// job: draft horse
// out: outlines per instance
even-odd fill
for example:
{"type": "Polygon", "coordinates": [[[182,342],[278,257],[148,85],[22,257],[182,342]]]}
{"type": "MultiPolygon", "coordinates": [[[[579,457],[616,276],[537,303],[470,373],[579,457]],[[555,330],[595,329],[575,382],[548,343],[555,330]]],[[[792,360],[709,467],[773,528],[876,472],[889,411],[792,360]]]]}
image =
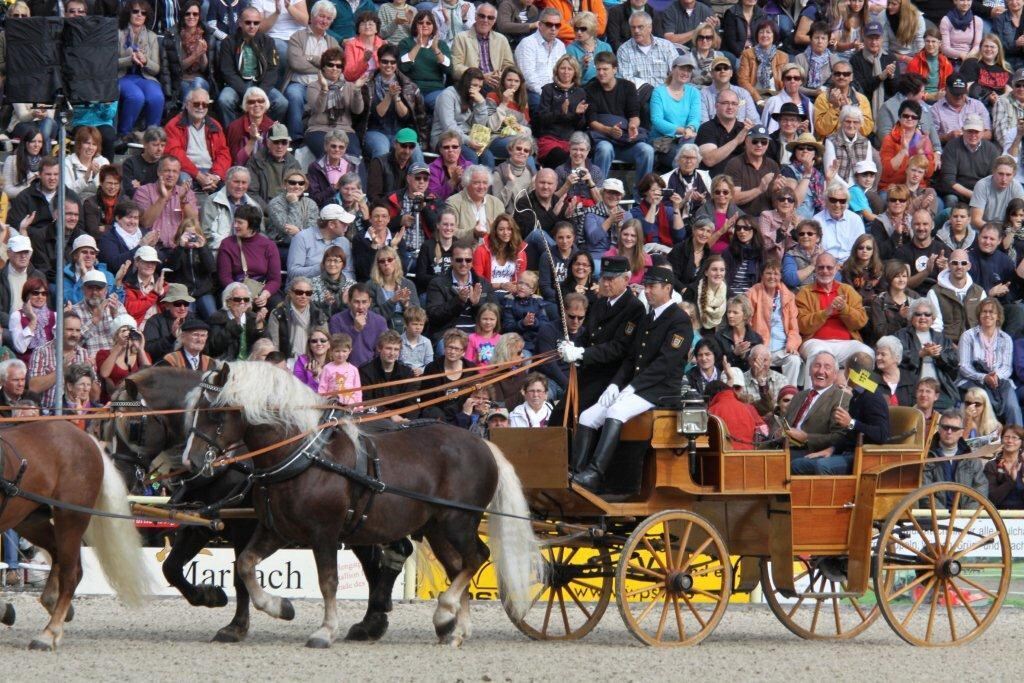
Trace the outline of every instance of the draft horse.
{"type": "MultiPolygon", "coordinates": [[[[63,623],[72,616],[71,600],[82,577],[80,553],[83,536],[95,550],[104,574],[121,599],[131,606],[139,605],[152,588],[143,562],[140,539],[132,520],[108,518],[54,505],[44,505],[19,495],[5,495],[0,488],[0,530],[13,529],[50,554],[52,563],[40,600],[50,615],[49,623],[30,643],[31,649],[50,650],[58,648],[63,636],[63,623]]],[[[98,441],[69,422],[51,421],[20,424],[0,430],[0,475],[25,492],[67,504],[127,516],[130,512],[125,484],[98,441]],[[27,464],[22,472],[22,460],[27,464]]],[[[0,605],[0,623],[13,625],[16,613],[10,604],[0,605]]]]}
{"type": "Polygon", "coordinates": [[[261,524],[235,564],[257,608],[279,619],[294,619],[294,609],[289,600],[265,593],[255,577],[255,565],[281,547],[292,543],[313,549],[324,606],[323,623],[307,640],[307,647],[328,648],[336,635],[337,548],[340,541],[357,546],[389,543],[409,536],[427,541],[444,568],[452,584],[440,597],[432,620],[439,641],[458,647],[470,632],[468,583],[490,553],[478,533],[483,510],[490,505],[489,537],[503,591],[512,613],[525,613],[539,551],[519,479],[497,447],[463,430],[439,423],[366,436],[349,420],[341,418],[336,429],[320,430],[322,398],[289,373],[270,364],[239,361],[209,372],[187,399],[189,431],[183,455],[184,465],[200,464],[241,442],[251,452],[266,450],[253,458],[257,483],[253,497],[261,524]],[[381,490],[361,478],[342,475],[338,471],[357,472],[377,458],[378,466],[365,468],[387,485],[381,490]],[[300,443],[283,445],[280,441],[309,431],[310,436],[300,443]],[[412,492],[415,499],[396,493],[402,490],[412,492]],[[212,411],[206,409],[223,407],[235,410],[212,411]]]}
{"type": "MultiPolygon", "coordinates": [[[[183,526],[176,531],[170,552],[162,564],[163,576],[191,605],[214,608],[226,606],[229,598],[220,586],[190,583],[185,572],[186,565],[217,536],[224,538],[239,557],[259,525],[256,519],[225,519],[223,531],[217,532],[202,526],[183,526]]],[[[183,414],[138,416],[113,419],[120,459],[114,460],[128,481],[135,479],[138,471],[149,471],[155,459],[162,453],[177,465],[186,434],[183,414]]],[[[389,625],[388,614],[392,609],[392,588],[413,548],[405,539],[387,546],[356,546],[351,549],[360,562],[369,586],[369,598],[364,619],[350,626],[346,640],[377,640],[385,634],[389,625]]],[[[137,372],[125,379],[122,398],[141,403],[139,408],[130,408],[128,412],[139,412],[181,409],[189,392],[197,387],[202,374],[191,370],[165,367],[150,367],[137,372]]],[[[218,468],[210,477],[194,472],[168,482],[174,491],[174,502],[202,507],[216,505],[243,490],[252,471],[251,464],[243,462],[226,468],[218,468]]],[[[250,625],[249,591],[236,570],[232,579],[236,597],[235,611],[231,621],[214,635],[213,642],[240,642],[247,637],[250,625]]],[[[253,507],[253,498],[249,490],[243,497],[230,503],[230,507],[253,507]]]]}

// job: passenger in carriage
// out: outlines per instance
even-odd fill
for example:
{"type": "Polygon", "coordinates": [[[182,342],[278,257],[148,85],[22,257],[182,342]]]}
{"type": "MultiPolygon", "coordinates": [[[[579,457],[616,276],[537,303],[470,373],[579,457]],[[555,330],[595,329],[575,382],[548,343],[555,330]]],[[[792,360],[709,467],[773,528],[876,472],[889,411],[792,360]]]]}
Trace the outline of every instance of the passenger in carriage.
{"type": "Polygon", "coordinates": [[[581,414],[573,447],[571,464],[575,473],[574,482],[593,491],[599,486],[616,450],[622,425],[630,419],[654,407],[665,397],[678,394],[686,359],[693,336],[692,324],[687,314],[672,301],[674,277],[669,268],[649,268],[644,277],[645,294],[651,310],[640,322],[628,357],[596,403],[581,414]]]}
{"type": "Polygon", "coordinates": [[[767,425],[758,412],[748,401],[744,395],[745,384],[742,371],[737,368],[730,368],[724,374],[723,378],[727,382],[717,381],[713,382],[707,387],[712,396],[708,412],[720,418],[727,427],[732,450],[753,450],[756,446],[756,434],[767,435],[768,431],[767,425]]]}
{"type": "Polygon", "coordinates": [[[830,414],[831,422],[841,430],[838,442],[821,450],[792,460],[791,469],[794,474],[811,475],[837,475],[850,474],[858,434],[863,435],[863,444],[886,444],[890,435],[889,408],[886,394],[875,378],[857,379],[865,373],[870,373],[873,366],[873,359],[869,354],[857,352],[846,361],[846,375],[850,397],[842,398],[830,414]]]}

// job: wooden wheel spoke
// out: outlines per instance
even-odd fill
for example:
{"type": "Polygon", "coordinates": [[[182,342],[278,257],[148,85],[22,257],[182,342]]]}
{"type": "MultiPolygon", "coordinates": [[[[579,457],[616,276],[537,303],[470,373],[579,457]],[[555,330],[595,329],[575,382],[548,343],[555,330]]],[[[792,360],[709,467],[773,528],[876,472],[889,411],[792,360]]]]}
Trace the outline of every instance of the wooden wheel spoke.
{"type": "Polygon", "coordinates": [[[815,599],[815,604],[814,609],[812,615],[812,620],[809,629],[810,632],[815,633],[817,630],[817,625],[820,614],[822,603],[822,599],[815,599]]]}
{"type": "MultiPolygon", "coordinates": [[[[909,518],[912,524],[922,541],[923,547],[928,549],[934,557],[934,550],[939,547],[939,532],[934,519],[934,510],[932,510],[934,540],[929,540],[927,534],[912,515],[909,518]]],[[[901,542],[901,545],[907,545],[901,542]]]]}
{"type": "Polygon", "coordinates": [[[693,525],[693,521],[687,521],[686,525],[680,540],[678,555],[672,566],[678,567],[682,566],[683,559],[692,529],[693,525]]]}
{"type": "Polygon", "coordinates": [[[881,568],[885,571],[929,571],[934,569],[934,563],[926,564],[907,564],[897,563],[895,564],[883,564],[881,568]]]}
{"type": "Polygon", "coordinates": [[[969,546],[963,550],[953,555],[953,559],[957,560],[967,555],[977,549],[991,543],[998,535],[998,531],[994,531],[994,532],[985,536],[980,540],[969,546]]]}
{"type": "Polygon", "coordinates": [[[669,613],[669,607],[671,603],[671,599],[666,595],[663,601],[663,606],[657,629],[655,633],[655,640],[661,642],[667,622],[667,618],[669,613]]]}
{"type": "Polygon", "coordinates": [[[944,585],[943,590],[946,597],[945,604],[947,616],[949,623],[950,635],[953,641],[960,639],[957,634],[956,619],[953,610],[952,600],[949,597],[948,590],[944,585]]]}
{"type": "Polygon", "coordinates": [[[710,592],[699,588],[692,587],[689,592],[694,594],[703,596],[713,600],[716,602],[720,602],[722,598],[721,595],[710,592]]]}
{"type": "Polygon", "coordinates": [[[715,562],[708,563],[701,569],[686,572],[692,577],[701,577],[720,570],[721,566],[717,561],[715,562]]]}
{"type": "Polygon", "coordinates": [[[961,496],[962,491],[956,491],[950,508],[949,517],[949,524],[947,530],[946,538],[943,547],[944,551],[948,553],[952,546],[949,544],[952,540],[955,523],[959,509],[961,496]]]}
{"type": "Polygon", "coordinates": [[[602,587],[593,585],[587,582],[582,579],[571,579],[569,583],[577,585],[585,588],[598,594],[600,594],[602,587]]]}
{"type": "Polygon", "coordinates": [[[661,590],[664,585],[663,583],[650,586],[634,589],[623,594],[622,597],[629,598],[642,593],[648,592],[655,589],[661,590]]]}
{"type": "Polygon", "coordinates": [[[934,571],[928,571],[915,578],[915,580],[905,585],[895,592],[887,596],[889,600],[893,600],[897,599],[917,586],[934,576],[934,571]]]}
{"type": "Polygon", "coordinates": [[[529,607],[526,612],[527,613],[532,610],[543,594],[546,589],[547,591],[547,586],[542,586],[537,592],[535,596],[532,600],[529,607]]]}
{"type": "Polygon", "coordinates": [[[993,592],[986,587],[961,575],[958,579],[966,583],[973,588],[985,594],[994,601],[998,598],[998,594],[993,592]]]}
{"type": "Polygon", "coordinates": [[[548,630],[554,602],[555,594],[555,590],[549,591],[549,595],[542,625],[541,632],[546,634],[548,630]]]}
{"type": "MultiPolygon", "coordinates": [[[[972,527],[973,527],[982,511],[980,504],[961,530],[955,542],[947,548],[947,552],[953,552],[963,541],[972,527]]],[[[955,521],[951,519],[950,525],[951,533],[954,522],[955,521]]]]}
{"type": "Polygon", "coordinates": [[[654,548],[646,536],[642,540],[643,544],[657,564],[661,567],[662,571],[668,575],[669,571],[659,554],[654,548]]]}
{"type": "Polygon", "coordinates": [[[672,595],[672,600],[676,623],[680,642],[686,640],[686,632],[682,615],[679,605],[679,599],[677,595],[672,595]]]}
{"type": "Polygon", "coordinates": [[[569,565],[580,549],[580,547],[573,547],[569,555],[562,560],[562,564],[569,565]]]}
{"type": "Polygon", "coordinates": [[[570,633],[572,630],[570,625],[569,618],[564,599],[564,590],[560,589],[558,592],[558,598],[562,619],[566,634],[570,633]]]}
{"type": "MultiPolygon", "coordinates": [[[[940,544],[940,534],[937,516],[937,506],[935,494],[934,492],[929,495],[929,510],[934,540],[933,542],[935,547],[938,548],[940,544]]],[[[908,515],[915,525],[920,533],[921,529],[913,517],[912,511],[908,511],[908,515]]],[[[921,537],[924,539],[923,532],[921,537]]]]}
{"type": "Polygon", "coordinates": [[[858,598],[849,598],[847,601],[855,610],[862,621],[866,620],[869,616],[865,612],[863,607],[860,604],[858,598]]]}
{"type": "Polygon", "coordinates": [[[669,524],[667,522],[662,525],[662,541],[665,551],[665,558],[667,563],[668,571],[673,571],[677,565],[675,563],[675,554],[673,550],[669,524]]]}
{"type": "MultiPolygon", "coordinates": [[[[935,616],[938,603],[938,597],[941,583],[937,580],[930,584],[931,594],[931,601],[926,628],[925,641],[931,641],[935,616]]],[[[910,616],[903,624],[905,629],[910,616]]]]}
{"type": "Polygon", "coordinates": [[[636,619],[637,625],[641,624],[657,604],[658,600],[664,591],[663,589],[659,587],[655,596],[651,600],[647,606],[636,619]]]}
{"type": "Polygon", "coordinates": [[[975,622],[976,626],[981,624],[981,620],[967,599],[967,597],[956,583],[955,579],[949,581],[949,584],[964,608],[965,608],[975,622]]]}
{"type": "MultiPolygon", "coordinates": [[[[791,619],[806,599],[805,595],[801,594],[798,598],[792,609],[786,615],[791,619]]],[[[808,590],[807,593],[812,591],[808,590]]]]}
{"type": "Polygon", "coordinates": [[[679,571],[686,571],[689,567],[695,557],[702,555],[707,548],[714,542],[714,538],[709,536],[693,553],[691,553],[684,564],[680,565],[679,571]]]}
{"type": "MultiPolygon", "coordinates": [[[[908,622],[912,619],[917,610],[919,609],[925,598],[929,596],[929,592],[934,586],[937,580],[934,577],[930,580],[928,585],[915,600],[902,623],[905,628],[908,622]]],[[[932,609],[934,612],[934,603],[932,609]]]]}
{"type": "Polygon", "coordinates": [[[891,542],[898,544],[916,555],[926,562],[931,563],[931,566],[934,566],[934,558],[928,556],[922,553],[917,549],[908,544],[901,539],[893,538],[891,542]]]}
{"type": "Polygon", "coordinates": [[[588,620],[592,617],[592,613],[572,590],[568,590],[566,591],[573,601],[579,610],[585,615],[588,620]]]}
{"type": "Polygon", "coordinates": [[[700,623],[702,629],[706,626],[706,621],[702,617],[699,612],[692,603],[686,595],[685,593],[680,596],[691,612],[696,620],[700,623]]]}
{"type": "Polygon", "coordinates": [[[809,576],[812,570],[808,567],[807,569],[794,577],[794,583],[798,582],[805,577],[809,576]]]}
{"type": "Polygon", "coordinates": [[[653,570],[644,566],[630,561],[627,566],[631,569],[638,571],[642,574],[649,576],[656,580],[664,582],[666,574],[656,572],[653,570]]]}

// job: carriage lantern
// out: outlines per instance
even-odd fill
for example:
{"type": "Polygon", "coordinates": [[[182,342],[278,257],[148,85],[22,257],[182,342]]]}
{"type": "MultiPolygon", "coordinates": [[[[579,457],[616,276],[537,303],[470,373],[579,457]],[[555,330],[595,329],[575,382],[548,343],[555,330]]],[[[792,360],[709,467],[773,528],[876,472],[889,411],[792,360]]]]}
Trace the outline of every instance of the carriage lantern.
{"type": "MultiPolygon", "coordinates": [[[[701,394],[690,385],[686,377],[684,377],[681,385],[680,408],[677,417],[677,432],[692,437],[707,433],[708,417],[707,407],[701,394]]],[[[694,439],[690,438],[691,445],[694,439]]]]}

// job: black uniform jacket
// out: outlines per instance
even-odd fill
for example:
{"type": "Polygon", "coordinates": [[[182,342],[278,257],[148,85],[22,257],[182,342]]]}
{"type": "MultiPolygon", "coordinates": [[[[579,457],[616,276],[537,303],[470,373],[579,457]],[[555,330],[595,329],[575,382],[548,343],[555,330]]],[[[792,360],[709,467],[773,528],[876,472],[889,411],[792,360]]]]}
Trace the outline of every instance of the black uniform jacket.
{"type": "Polygon", "coordinates": [[[675,304],[669,306],[653,321],[648,313],[642,317],[632,345],[631,352],[611,382],[621,388],[629,384],[640,397],[656,405],[663,404],[678,396],[693,335],[692,323],[688,315],[675,304]]]}
{"type": "Polygon", "coordinates": [[[858,433],[863,434],[865,444],[872,444],[881,445],[886,443],[890,436],[890,429],[889,406],[887,399],[888,393],[880,387],[872,393],[860,387],[854,387],[848,410],[855,423],[853,428],[847,430],[843,439],[836,446],[835,454],[844,453],[852,453],[856,446],[856,438],[858,433]]]}
{"type": "Polygon", "coordinates": [[[585,332],[577,344],[586,348],[580,366],[580,408],[584,409],[594,404],[620,368],[630,349],[641,319],[645,314],[645,307],[628,288],[612,306],[606,298],[600,299],[588,309],[584,328],[585,332]]]}

